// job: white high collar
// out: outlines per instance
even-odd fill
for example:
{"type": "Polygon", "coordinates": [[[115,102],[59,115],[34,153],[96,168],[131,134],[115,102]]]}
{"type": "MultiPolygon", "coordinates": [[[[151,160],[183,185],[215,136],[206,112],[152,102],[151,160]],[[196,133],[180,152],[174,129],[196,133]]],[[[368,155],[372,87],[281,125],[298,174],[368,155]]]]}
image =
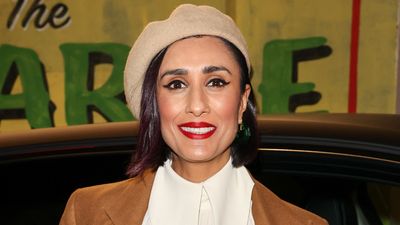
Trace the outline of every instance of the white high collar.
{"type": "Polygon", "coordinates": [[[157,171],[151,192],[148,209],[145,218],[150,221],[144,221],[144,224],[161,225],[198,225],[201,196],[203,186],[207,193],[212,207],[214,218],[214,224],[223,225],[247,225],[250,217],[251,209],[251,194],[254,183],[245,167],[234,168],[230,159],[224,167],[214,175],[203,182],[199,183],[193,183],[179,176],[171,167],[172,160],[167,160],[164,166],[160,166],[157,171]]]}

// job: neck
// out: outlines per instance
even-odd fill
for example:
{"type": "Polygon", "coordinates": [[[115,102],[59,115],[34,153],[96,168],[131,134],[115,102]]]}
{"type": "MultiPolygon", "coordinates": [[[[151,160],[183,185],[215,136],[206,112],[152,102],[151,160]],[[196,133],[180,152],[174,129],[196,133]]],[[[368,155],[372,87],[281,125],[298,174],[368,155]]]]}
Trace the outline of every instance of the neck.
{"type": "Polygon", "coordinates": [[[175,154],[173,154],[172,162],[171,166],[178,175],[185,179],[194,183],[199,183],[204,181],[214,175],[224,167],[229,160],[230,156],[230,151],[226,151],[218,157],[208,161],[187,161],[181,158],[175,154]]]}

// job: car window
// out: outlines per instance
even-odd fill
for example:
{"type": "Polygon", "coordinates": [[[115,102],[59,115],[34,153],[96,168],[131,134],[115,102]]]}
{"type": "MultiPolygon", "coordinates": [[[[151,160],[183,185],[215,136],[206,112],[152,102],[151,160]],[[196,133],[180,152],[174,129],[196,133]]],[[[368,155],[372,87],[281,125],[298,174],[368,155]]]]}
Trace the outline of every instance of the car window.
{"type": "Polygon", "coordinates": [[[383,225],[400,225],[400,187],[398,186],[389,185],[374,183],[367,183],[367,192],[370,198],[374,208],[375,208],[380,220],[383,225]]]}

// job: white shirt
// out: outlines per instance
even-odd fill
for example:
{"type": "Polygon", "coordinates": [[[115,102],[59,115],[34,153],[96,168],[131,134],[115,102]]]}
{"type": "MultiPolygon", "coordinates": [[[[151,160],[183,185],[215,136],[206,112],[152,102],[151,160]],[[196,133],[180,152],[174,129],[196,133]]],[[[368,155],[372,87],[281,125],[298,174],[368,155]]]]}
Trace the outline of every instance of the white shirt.
{"type": "Polygon", "coordinates": [[[160,166],[157,171],[151,192],[148,208],[143,221],[142,225],[254,225],[254,220],[251,211],[251,194],[254,183],[245,167],[233,168],[231,160],[217,173],[203,182],[199,183],[193,183],[179,176],[171,167],[171,160],[167,160],[164,166],[160,166]]]}

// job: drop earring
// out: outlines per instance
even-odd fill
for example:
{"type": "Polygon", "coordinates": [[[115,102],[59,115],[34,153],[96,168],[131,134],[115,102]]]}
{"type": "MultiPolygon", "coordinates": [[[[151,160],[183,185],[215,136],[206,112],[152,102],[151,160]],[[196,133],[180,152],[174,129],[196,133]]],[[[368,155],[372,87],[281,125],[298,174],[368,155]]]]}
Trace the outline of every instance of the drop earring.
{"type": "Polygon", "coordinates": [[[251,135],[251,132],[249,127],[243,122],[240,125],[239,123],[239,128],[237,133],[236,135],[235,142],[238,142],[239,144],[243,144],[247,143],[251,135]]]}

